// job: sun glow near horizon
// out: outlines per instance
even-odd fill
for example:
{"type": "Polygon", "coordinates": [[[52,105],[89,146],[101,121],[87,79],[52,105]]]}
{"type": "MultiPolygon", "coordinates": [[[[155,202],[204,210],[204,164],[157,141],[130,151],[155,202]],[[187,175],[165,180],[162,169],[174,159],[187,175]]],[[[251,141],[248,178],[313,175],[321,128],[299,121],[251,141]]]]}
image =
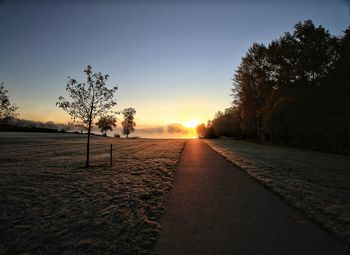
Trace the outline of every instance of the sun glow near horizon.
{"type": "Polygon", "coordinates": [[[190,119],[184,122],[182,122],[182,125],[187,128],[190,129],[194,129],[198,126],[200,122],[198,118],[194,119],[190,119]]]}
{"type": "Polygon", "coordinates": [[[181,123],[184,127],[185,128],[186,128],[188,132],[187,134],[182,137],[186,138],[191,138],[189,139],[197,138],[197,134],[196,127],[200,124],[200,120],[197,118],[193,118],[195,119],[189,119],[181,123]]]}

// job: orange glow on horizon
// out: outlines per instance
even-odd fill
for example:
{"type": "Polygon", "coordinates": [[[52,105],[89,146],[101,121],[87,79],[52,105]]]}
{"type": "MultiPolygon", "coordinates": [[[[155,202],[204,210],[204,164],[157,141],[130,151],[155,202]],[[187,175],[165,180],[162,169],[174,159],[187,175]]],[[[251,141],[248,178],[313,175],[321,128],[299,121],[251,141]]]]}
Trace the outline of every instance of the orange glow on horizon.
{"type": "Polygon", "coordinates": [[[191,119],[187,121],[182,123],[184,127],[188,128],[189,129],[194,129],[198,126],[200,121],[197,119],[191,119]]]}
{"type": "MultiPolygon", "coordinates": [[[[196,130],[196,127],[203,122],[203,119],[210,119],[210,115],[205,111],[198,111],[195,109],[186,108],[186,112],[185,110],[177,112],[176,109],[171,109],[163,114],[150,114],[148,109],[142,109],[136,116],[135,120],[137,124],[134,135],[144,138],[163,138],[194,139],[198,137],[196,130]]],[[[69,115],[65,112],[57,107],[53,108],[45,107],[44,106],[36,107],[29,105],[25,105],[18,109],[19,117],[21,119],[43,122],[53,121],[54,123],[61,124],[67,124],[72,121],[69,115]]],[[[111,137],[116,133],[121,133],[121,125],[122,117],[118,117],[117,127],[111,133],[111,137]]],[[[154,108],[150,109],[154,112],[154,108]]]]}

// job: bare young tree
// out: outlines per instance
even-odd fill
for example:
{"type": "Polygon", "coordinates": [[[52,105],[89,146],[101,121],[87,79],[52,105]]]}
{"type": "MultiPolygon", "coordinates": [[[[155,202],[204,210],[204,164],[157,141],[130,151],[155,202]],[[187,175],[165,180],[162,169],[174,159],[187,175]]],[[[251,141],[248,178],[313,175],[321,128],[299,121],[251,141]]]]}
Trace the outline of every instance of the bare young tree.
{"type": "Polygon", "coordinates": [[[136,114],[136,110],[135,109],[130,107],[131,108],[126,108],[122,111],[123,117],[124,115],[124,120],[122,123],[123,130],[123,134],[128,138],[128,135],[133,132],[134,132],[134,128],[136,125],[136,123],[134,121],[134,115],[136,114]]]}
{"type": "Polygon", "coordinates": [[[117,86],[110,89],[105,86],[109,76],[101,73],[92,73],[92,68],[89,64],[84,71],[86,75],[86,83],[79,83],[74,79],[69,78],[69,80],[66,86],[66,90],[71,100],[66,100],[64,97],[60,96],[56,105],[68,113],[71,117],[74,123],[87,129],[88,133],[87,140],[86,167],[89,167],[90,137],[92,126],[96,117],[107,115],[117,103],[114,99],[114,95],[117,90],[117,86]]]}
{"type": "Polygon", "coordinates": [[[108,130],[111,131],[113,130],[113,127],[117,127],[116,122],[117,121],[116,118],[110,115],[106,115],[101,117],[96,124],[96,125],[100,130],[105,137],[108,130]]]}
{"type": "Polygon", "coordinates": [[[17,116],[16,111],[18,108],[15,104],[11,104],[10,100],[9,99],[8,90],[6,90],[6,89],[3,82],[0,85],[0,123],[5,121],[9,119],[17,116]]]}

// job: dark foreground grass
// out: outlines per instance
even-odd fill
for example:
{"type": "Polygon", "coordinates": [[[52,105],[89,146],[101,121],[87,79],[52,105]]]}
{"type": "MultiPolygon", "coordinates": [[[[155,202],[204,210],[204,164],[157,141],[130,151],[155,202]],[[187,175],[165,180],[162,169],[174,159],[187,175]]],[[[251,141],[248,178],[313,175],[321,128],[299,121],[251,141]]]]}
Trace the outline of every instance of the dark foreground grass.
{"type": "Polygon", "coordinates": [[[206,140],[212,148],[229,160],[240,167],[256,180],[283,198],[294,207],[300,210],[308,217],[321,225],[336,237],[350,244],[350,157],[346,156],[291,148],[279,146],[265,145],[226,139],[206,140]]]}
{"type": "Polygon", "coordinates": [[[150,254],[159,231],[159,220],[167,194],[171,186],[174,171],[184,144],[182,140],[166,140],[120,139],[97,137],[92,137],[92,167],[88,169],[83,168],[85,157],[85,135],[59,134],[0,133],[0,254],[16,253],[45,254],[150,254]],[[113,167],[109,167],[109,143],[114,143],[113,167]]]}

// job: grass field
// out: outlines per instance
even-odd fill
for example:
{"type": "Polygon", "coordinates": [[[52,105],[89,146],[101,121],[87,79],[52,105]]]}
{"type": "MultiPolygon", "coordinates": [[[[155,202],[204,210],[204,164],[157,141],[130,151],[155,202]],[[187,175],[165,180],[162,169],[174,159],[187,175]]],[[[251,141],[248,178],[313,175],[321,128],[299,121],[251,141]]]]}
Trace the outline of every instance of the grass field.
{"type": "Polygon", "coordinates": [[[350,156],[345,156],[297,149],[279,146],[265,145],[226,139],[205,140],[211,147],[232,162],[244,170],[256,180],[264,185],[280,196],[293,206],[301,211],[310,218],[319,223],[332,234],[350,244],[350,156]]]}
{"type": "Polygon", "coordinates": [[[175,168],[184,144],[184,140],[118,139],[93,136],[91,148],[91,168],[84,169],[86,136],[74,134],[10,133],[2,132],[0,139],[0,254],[12,253],[53,254],[61,253],[72,254],[147,254],[151,252],[159,230],[159,220],[167,194],[171,186],[175,168]],[[109,167],[109,144],[114,143],[113,167],[109,167]]]}

